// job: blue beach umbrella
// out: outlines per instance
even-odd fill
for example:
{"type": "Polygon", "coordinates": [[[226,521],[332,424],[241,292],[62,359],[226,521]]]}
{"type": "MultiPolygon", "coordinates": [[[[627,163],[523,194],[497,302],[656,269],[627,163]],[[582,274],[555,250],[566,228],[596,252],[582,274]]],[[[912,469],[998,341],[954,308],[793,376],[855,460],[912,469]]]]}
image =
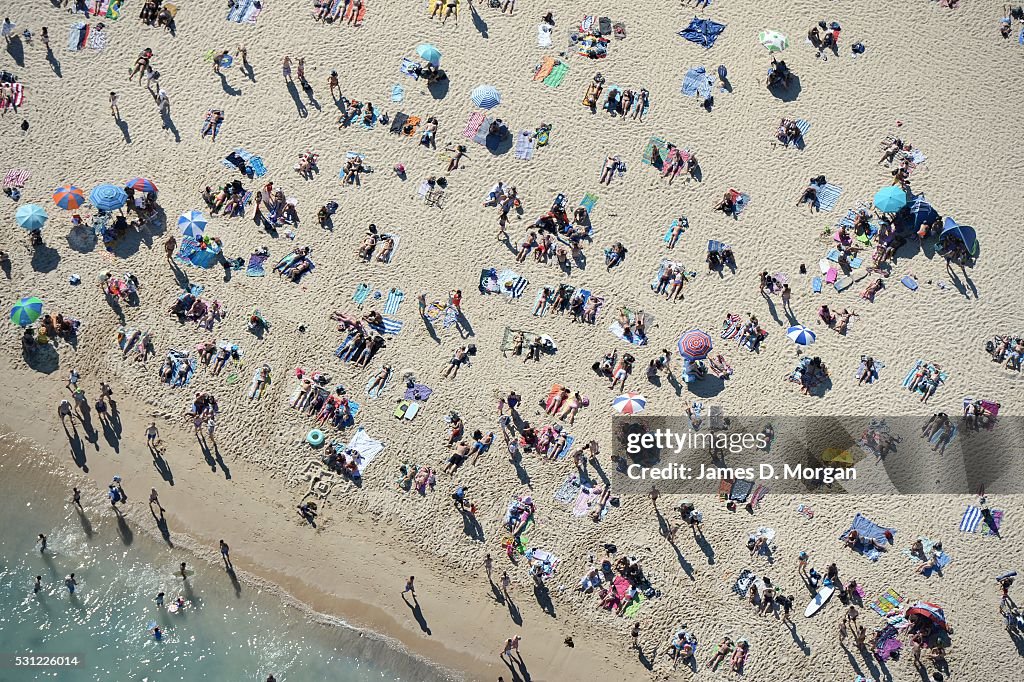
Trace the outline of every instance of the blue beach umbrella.
{"type": "Polygon", "coordinates": [[[102,211],[112,211],[121,208],[127,201],[127,195],[122,188],[112,184],[107,183],[96,186],[90,193],[89,199],[92,204],[98,209],[102,211]]]}
{"type": "Polygon", "coordinates": [[[917,229],[924,223],[930,223],[938,217],[938,213],[925,199],[924,193],[914,197],[910,205],[911,216],[914,228],[917,229]]]}
{"type": "Polygon", "coordinates": [[[43,208],[35,204],[27,204],[20,207],[16,213],[16,221],[18,225],[27,230],[32,230],[41,229],[47,220],[48,216],[43,208]]]}
{"type": "Polygon", "coordinates": [[[796,325],[790,327],[787,331],[787,336],[797,344],[806,346],[812,344],[816,339],[815,333],[810,329],[802,325],[796,325]]]}
{"type": "Polygon", "coordinates": [[[416,47],[417,54],[434,66],[438,66],[442,56],[439,50],[433,44],[422,44],[416,47]]]}
{"type": "Polygon", "coordinates": [[[40,317],[43,309],[43,301],[36,296],[22,298],[18,301],[11,310],[10,317],[11,321],[20,326],[25,327],[34,322],[40,317]]]}
{"type": "Polygon", "coordinates": [[[471,92],[471,100],[478,106],[484,109],[491,109],[497,106],[501,100],[500,94],[494,86],[488,85],[480,85],[471,92]]]}
{"type": "Polygon", "coordinates": [[[201,238],[207,225],[207,220],[200,211],[189,211],[182,214],[179,218],[177,223],[184,236],[197,240],[201,238]]]}
{"type": "Polygon", "coordinates": [[[890,185],[879,190],[874,196],[873,203],[876,208],[884,213],[894,213],[898,211],[907,204],[906,191],[900,187],[895,185],[890,185]]]}
{"type": "Polygon", "coordinates": [[[953,235],[963,242],[969,253],[974,254],[977,240],[977,234],[975,229],[970,226],[957,224],[954,219],[947,217],[944,220],[943,229],[940,235],[940,240],[948,235],[953,235]]]}

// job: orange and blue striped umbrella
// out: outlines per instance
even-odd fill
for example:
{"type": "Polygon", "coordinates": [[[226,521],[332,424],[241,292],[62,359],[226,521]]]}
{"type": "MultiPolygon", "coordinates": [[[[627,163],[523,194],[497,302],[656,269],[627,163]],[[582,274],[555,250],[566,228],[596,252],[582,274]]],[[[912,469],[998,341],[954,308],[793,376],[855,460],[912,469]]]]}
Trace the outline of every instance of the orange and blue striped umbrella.
{"type": "Polygon", "coordinates": [[[125,184],[126,188],[131,188],[137,191],[146,192],[157,192],[158,190],[154,182],[148,179],[139,177],[133,177],[125,184]]]}
{"type": "Polygon", "coordinates": [[[55,191],[52,198],[55,204],[59,207],[65,210],[75,210],[82,206],[85,202],[85,197],[83,191],[75,186],[68,185],[66,186],[58,187],[55,191]]]}

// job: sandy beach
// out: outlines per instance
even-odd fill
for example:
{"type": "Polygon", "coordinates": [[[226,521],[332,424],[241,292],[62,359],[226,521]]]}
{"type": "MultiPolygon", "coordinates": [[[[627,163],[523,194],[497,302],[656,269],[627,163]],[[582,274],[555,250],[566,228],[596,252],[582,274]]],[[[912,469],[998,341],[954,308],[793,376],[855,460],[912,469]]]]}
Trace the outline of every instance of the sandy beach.
{"type": "MultiPolygon", "coordinates": [[[[599,522],[581,498],[555,499],[576,470],[572,455],[592,439],[599,444],[598,469],[613,473],[612,399],[623,392],[590,368],[612,352],[637,358],[624,389],[644,395],[647,416],[682,417],[688,410],[775,422],[789,416],[879,418],[919,425],[941,410],[960,423],[965,396],[999,405],[994,434],[1018,433],[1021,372],[992,361],[985,342],[1024,331],[1014,233],[1024,164],[1013,143],[1024,134],[1021,20],[1000,37],[1000,3],[768,3],[752,6],[721,2],[701,9],[644,1],[624,7],[520,3],[513,13],[463,0],[457,21],[432,19],[426,3],[370,1],[359,26],[315,21],[310,1],[269,0],[251,23],[226,20],[226,3],[179,2],[173,32],[140,22],[141,0],[127,2],[116,20],[0,0],[0,14],[15,24],[0,68],[15,76],[25,99],[0,120],[1,168],[20,197],[0,196],[5,269],[0,295],[6,311],[28,296],[80,323],[76,337],[24,350],[17,320],[9,321],[0,356],[5,428],[50,453],[101,496],[115,472],[133,497],[122,512],[131,524],[154,531],[144,491],[157,487],[173,534],[214,563],[223,537],[240,572],[275,585],[312,609],[376,631],[465,679],[601,680],[733,677],[728,659],[713,672],[705,665],[723,636],[750,644],[741,675],[758,680],[930,679],[1019,680],[1024,640],[1005,629],[996,576],[1022,566],[1019,486],[1009,473],[981,504],[976,489],[897,494],[863,448],[855,456],[866,480],[852,495],[768,493],[750,510],[729,510],[718,495],[663,491],[656,508],[638,488],[616,490],[599,522]],[[796,568],[802,550],[821,574],[831,562],[864,590],[858,621],[870,634],[887,624],[869,605],[894,588],[904,609],[920,600],[941,606],[951,631],[943,660],[915,670],[910,636],[900,629],[901,656],[884,661],[838,632],[847,609],[836,598],[811,619],[801,611],[812,594],[796,568]],[[908,195],[977,232],[969,265],[946,264],[934,235],[919,241],[912,228],[893,259],[868,272],[881,239],[837,232],[839,220],[893,182],[893,164],[878,162],[893,135],[910,145],[908,195]],[[384,444],[357,484],[327,470],[307,440],[316,418],[291,406],[300,369],[359,405],[351,427],[323,427],[327,441],[350,442],[358,428],[384,444]],[[62,211],[51,197],[59,186],[123,185],[131,178],[149,179],[158,187],[156,217],[105,244],[89,226],[95,205],[62,211]],[[638,561],[653,592],[621,618],[575,587],[609,545],[638,561]],[[592,233],[565,267],[515,253],[560,193],[570,221],[584,200],[592,233]],[[528,449],[510,463],[496,407],[512,390],[523,397],[517,414],[537,429],[556,423],[575,438],[564,458],[549,460],[528,449]],[[237,180],[249,192],[281,190],[300,220],[268,230],[253,220],[256,197],[248,195],[241,217],[213,214],[202,195],[237,180]],[[526,556],[505,557],[508,503],[527,495],[535,506],[528,545],[559,558],[553,574],[537,586],[526,556]],[[335,356],[349,335],[330,314],[360,317],[372,310],[386,315],[384,346],[362,367],[335,356]],[[704,330],[732,372],[683,382],[677,341],[687,330],[704,330]],[[732,589],[744,568],[767,577],[794,601],[791,627],[775,612],[762,616],[732,589]],[[185,386],[173,389],[159,374],[171,349],[197,356],[204,342],[239,348],[222,373],[199,361],[185,386]],[[201,211],[229,266],[197,267],[183,251],[179,214],[201,211]],[[571,311],[537,313],[538,292],[565,284],[605,300],[593,323],[575,322],[571,311]],[[839,538],[858,512],[896,535],[877,562],[851,552],[839,538]],[[496,434],[491,448],[449,476],[448,417],[454,410],[471,433],[496,434]],[[586,15],[623,25],[624,38],[608,37],[606,57],[590,60],[567,43],[586,15]],[[700,172],[668,179],[642,160],[653,136],[696,156],[700,172]],[[773,55],[758,40],[765,29],[789,36],[783,58],[796,79],[774,91],[763,83],[773,55]],[[73,369],[88,400],[91,426],[63,427],[57,411],[73,369]],[[428,86],[399,70],[425,44],[436,45],[446,79],[428,86]],[[550,337],[557,349],[531,361],[501,350],[509,329],[550,337]],[[189,290],[224,310],[205,328],[167,312],[189,290]],[[905,552],[919,535],[939,542],[950,563],[928,578],[905,552]],[[664,258],[694,273],[676,301],[651,290],[664,258]],[[544,413],[553,384],[588,398],[572,424],[544,413]],[[612,86],[650,93],[642,119],[603,109],[612,86]],[[478,145],[463,133],[476,112],[504,120],[511,137],[478,145]],[[920,361],[940,366],[943,379],[926,403],[903,384],[920,361]],[[647,314],[646,343],[633,345],[610,332],[622,308],[647,314]],[[966,507],[1002,510],[999,535],[958,531],[966,507]],[[398,238],[388,263],[357,256],[370,224],[398,238]],[[484,203],[498,181],[515,189],[521,206],[508,212],[508,241],[497,240],[500,208],[484,203]],[[677,35],[696,15],[726,25],[710,50],[677,35]],[[433,391],[414,419],[396,419],[408,374],[433,391]],[[797,204],[810,178],[842,188],[831,211],[797,204]],[[760,320],[757,353],[722,331],[727,314],[760,320]],[[481,272],[492,269],[528,280],[518,297],[481,291],[481,272]],[[701,543],[684,524],[673,544],[663,536],[686,499],[704,515],[701,543]],[[215,444],[187,413],[198,392],[217,399],[215,444]],[[789,376],[808,357],[820,357],[829,375],[805,395],[789,376]],[[819,20],[842,24],[837,52],[816,50],[804,37],[819,20]],[[713,103],[680,92],[685,73],[701,65],[712,78],[713,103]],[[670,642],[680,628],[697,636],[694,668],[670,660],[670,642]],[[118,329],[149,332],[154,350],[144,361],[119,346],[118,329]],[[315,266],[295,283],[274,265],[301,246],[315,266]],[[261,158],[267,173],[249,178],[223,160],[236,150],[261,158]],[[151,88],[126,78],[145,48],[160,78],[151,88]],[[46,209],[39,246],[19,224],[26,203],[46,209]],[[403,490],[401,466],[432,467],[435,485],[403,490]],[[106,295],[96,279],[109,271],[113,280],[138,279],[137,296],[106,295]],[[113,389],[117,417],[104,427],[95,411],[102,380],[113,389]],[[373,103],[377,123],[338,125],[356,101],[373,103]],[[727,243],[736,263],[708,271],[708,241],[727,243]],[[783,118],[808,123],[799,144],[782,145],[776,134],[783,118]],[[752,556],[745,543],[760,527],[773,529],[772,552],[752,556]],[[517,159],[516,136],[545,126],[546,145],[528,141],[532,159],[517,159]],[[821,320],[820,306],[855,312],[843,334],[821,320]],[[762,271],[789,285],[790,301],[758,292],[762,271]],[[548,57],[566,65],[559,85],[533,79],[548,57]],[[748,198],[735,217],[713,208],[731,188],[748,198]],[[828,256],[844,239],[860,246],[850,269],[828,256]],[[471,92],[492,85],[502,101],[490,111],[475,106],[471,92]],[[505,638],[521,635],[521,663],[499,660],[505,638]],[[475,349],[454,378],[442,376],[454,354],[471,343],[475,349]],[[354,183],[342,182],[352,152],[371,168],[354,183]],[[411,135],[388,131],[398,113],[421,119],[411,135]],[[814,345],[802,349],[786,333],[799,324],[816,334],[814,345]],[[553,12],[552,46],[540,48],[537,35],[545,13],[553,12]],[[604,84],[595,112],[581,102],[599,72],[604,84]],[[162,458],[153,458],[144,432],[152,420],[160,432],[162,458]],[[384,365],[393,371],[378,398],[365,392],[384,365]],[[877,380],[857,381],[863,355],[876,360],[877,380]],[[607,185],[599,183],[608,156],[626,164],[607,185]],[[304,500],[318,504],[315,529],[295,512],[304,500]],[[419,142],[429,117],[437,117],[436,149],[419,142]],[[216,137],[202,135],[205,115],[224,112],[216,137]],[[622,262],[608,268],[604,251],[619,243],[627,250],[622,262]],[[680,215],[689,223],[672,249],[665,238],[680,215]],[[319,155],[307,178],[294,169],[307,151],[319,155]],[[69,33],[78,22],[91,24],[83,50],[69,33]],[[266,364],[271,382],[250,397],[251,382],[266,364]],[[645,373],[664,348],[671,372],[645,373]],[[401,593],[408,575],[416,575],[416,605],[401,593]],[[165,259],[164,243],[173,234],[181,261],[165,259]],[[459,485],[476,513],[452,506],[459,485]],[[336,203],[328,229],[318,224],[318,210],[336,203]],[[246,267],[265,246],[264,275],[246,267]],[[155,94],[163,89],[171,105],[163,122],[155,94]],[[214,73],[213,58],[225,50],[234,62],[214,73]],[[456,146],[467,147],[458,169],[447,171],[456,146]],[[444,177],[444,186],[420,196],[425,180],[444,177]],[[509,572],[511,600],[502,595],[499,576],[509,572]],[[872,299],[861,294],[876,279],[884,284],[872,299]],[[328,85],[336,70],[344,107],[328,85]],[[494,558],[493,583],[483,571],[486,554],[494,558]],[[255,309],[270,327],[251,329],[255,309]],[[850,278],[842,292],[828,280],[850,278]]],[[[926,471],[950,469],[948,453],[924,461],[926,471]]]]}

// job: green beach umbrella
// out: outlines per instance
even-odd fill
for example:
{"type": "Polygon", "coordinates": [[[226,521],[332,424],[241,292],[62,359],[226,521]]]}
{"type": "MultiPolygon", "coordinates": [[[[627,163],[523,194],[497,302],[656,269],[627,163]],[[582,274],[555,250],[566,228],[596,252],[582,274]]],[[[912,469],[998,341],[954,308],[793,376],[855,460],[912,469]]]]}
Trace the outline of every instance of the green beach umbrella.
{"type": "Polygon", "coordinates": [[[11,321],[20,326],[25,327],[34,322],[40,317],[43,307],[43,301],[37,297],[33,296],[20,299],[11,310],[10,317],[11,321]]]}
{"type": "Polygon", "coordinates": [[[789,46],[789,40],[786,36],[775,30],[766,30],[760,32],[758,36],[759,42],[770,52],[780,52],[789,46]]]}

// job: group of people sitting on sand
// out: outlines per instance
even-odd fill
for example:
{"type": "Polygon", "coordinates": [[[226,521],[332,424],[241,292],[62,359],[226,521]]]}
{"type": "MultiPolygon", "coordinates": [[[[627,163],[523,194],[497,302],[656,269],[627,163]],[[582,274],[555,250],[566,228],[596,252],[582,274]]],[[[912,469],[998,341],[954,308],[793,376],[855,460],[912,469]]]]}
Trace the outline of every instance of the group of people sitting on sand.
{"type": "Polygon", "coordinates": [[[1003,363],[1004,368],[1020,370],[1024,353],[1024,336],[1018,335],[995,336],[996,337],[986,343],[986,349],[990,354],[993,362],[1003,363]]]}
{"type": "Polygon", "coordinates": [[[274,269],[277,273],[288,278],[293,282],[299,282],[304,274],[310,271],[313,267],[313,263],[311,259],[311,247],[307,246],[303,246],[292,250],[291,252],[282,257],[274,269]]]}
{"type": "Polygon", "coordinates": [[[819,307],[818,316],[820,321],[828,326],[838,333],[844,335],[847,333],[851,316],[856,318],[857,314],[853,311],[845,308],[837,315],[831,311],[827,305],[824,304],[819,307]]]}
{"type": "Polygon", "coordinates": [[[346,340],[336,354],[340,358],[345,362],[352,362],[364,368],[373,358],[378,351],[386,347],[385,341],[381,335],[373,333],[368,327],[382,327],[384,318],[376,310],[370,310],[358,318],[341,311],[336,311],[331,314],[331,319],[339,322],[337,330],[348,333],[346,340]]]}
{"type": "Polygon", "coordinates": [[[202,197],[212,214],[222,213],[226,217],[244,216],[246,206],[246,191],[239,179],[233,179],[222,186],[216,193],[211,186],[206,186],[203,191],[202,197]]]}
{"type": "Polygon", "coordinates": [[[377,226],[374,224],[370,224],[366,235],[363,239],[357,253],[358,257],[364,261],[368,262],[375,257],[377,262],[386,263],[390,262],[395,246],[395,239],[393,235],[379,233],[377,226]]]}

